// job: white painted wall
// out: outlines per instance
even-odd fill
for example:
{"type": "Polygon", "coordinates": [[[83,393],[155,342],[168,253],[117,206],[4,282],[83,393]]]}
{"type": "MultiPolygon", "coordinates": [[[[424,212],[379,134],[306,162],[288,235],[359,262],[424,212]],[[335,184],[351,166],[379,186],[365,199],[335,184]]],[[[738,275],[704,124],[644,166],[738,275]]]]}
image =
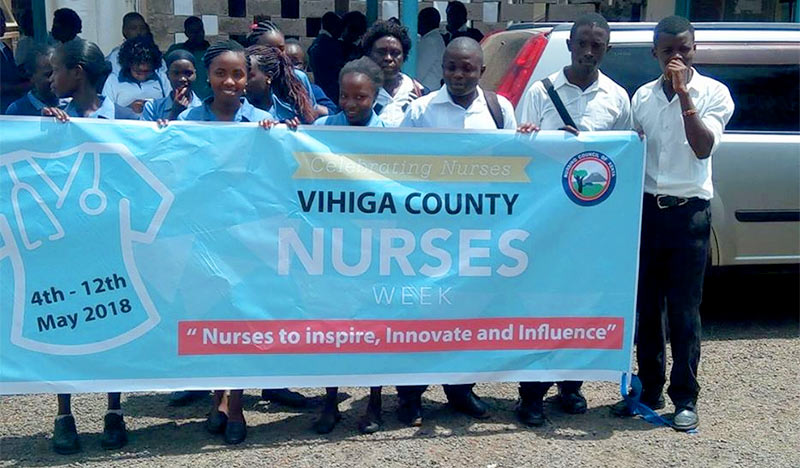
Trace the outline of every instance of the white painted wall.
{"type": "Polygon", "coordinates": [[[123,39],[121,31],[122,19],[125,13],[132,11],[138,11],[138,0],[45,0],[46,5],[47,27],[49,31],[52,26],[52,15],[55,10],[61,8],[70,8],[76,11],[81,18],[83,25],[80,37],[96,43],[106,55],[115,47],[119,45],[123,39]]]}

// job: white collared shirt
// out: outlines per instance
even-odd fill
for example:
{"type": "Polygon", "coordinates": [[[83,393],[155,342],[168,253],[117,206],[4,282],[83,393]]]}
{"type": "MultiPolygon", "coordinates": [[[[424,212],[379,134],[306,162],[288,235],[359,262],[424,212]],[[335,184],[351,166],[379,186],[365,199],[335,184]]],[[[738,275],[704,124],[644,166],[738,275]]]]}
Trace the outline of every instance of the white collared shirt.
{"type": "MultiPolygon", "coordinates": [[[[676,94],[671,101],[667,100],[662,88],[663,77],[642,86],[636,91],[632,100],[632,108],[634,128],[643,130],[647,140],[646,165],[644,191],[656,195],[662,194],[683,197],[697,197],[708,200],[713,197],[711,156],[704,159],[697,158],[686,137],[679,98],[676,94]]],[[[706,127],[712,132],[714,139],[711,154],[718,148],[725,126],[733,114],[734,104],[728,89],[724,84],[700,74],[695,69],[687,87],[698,116],[706,127]]]]}
{"type": "MultiPolygon", "coordinates": [[[[419,127],[469,129],[497,129],[496,125],[491,115],[482,89],[478,87],[478,96],[466,110],[453,101],[446,86],[439,90],[418,99],[412,102],[401,125],[403,127],[419,127]]],[[[503,129],[516,129],[517,125],[512,104],[505,97],[497,95],[503,117],[504,123],[503,129]]]]}
{"type": "MultiPolygon", "coordinates": [[[[567,111],[581,131],[629,130],[631,126],[631,115],[629,98],[625,89],[599,71],[598,79],[585,90],[569,82],[563,70],[548,76],[562,101],[567,111]]],[[[516,110],[519,122],[535,124],[543,130],[555,130],[566,126],[540,80],[531,86],[521,99],[516,110]]]]}
{"type": "Polygon", "coordinates": [[[373,108],[388,127],[398,127],[402,121],[410,103],[416,98],[416,87],[412,78],[401,72],[401,82],[393,97],[382,87],[380,89],[373,108]]]}
{"type": "Polygon", "coordinates": [[[434,29],[425,34],[419,41],[417,48],[417,79],[427,88],[432,91],[440,89],[442,85],[441,82],[443,74],[442,68],[443,56],[446,47],[442,35],[438,29],[434,29]]]}

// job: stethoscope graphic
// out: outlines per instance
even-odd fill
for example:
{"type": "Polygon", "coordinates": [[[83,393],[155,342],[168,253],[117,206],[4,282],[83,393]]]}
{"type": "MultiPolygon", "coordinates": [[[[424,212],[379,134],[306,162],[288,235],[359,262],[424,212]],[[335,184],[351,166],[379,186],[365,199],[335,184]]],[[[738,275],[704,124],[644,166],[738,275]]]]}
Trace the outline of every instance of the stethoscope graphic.
{"type": "Polygon", "coordinates": [[[93,154],[94,159],[93,163],[94,167],[92,187],[85,190],[79,195],[79,205],[84,212],[89,215],[94,216],[101,214],[105,209],[107,205],[107,198],[104,192],[101,191],[99,187],[100,175],[100,156],[97,152],[93,154]],[[94,208],[89,207],[87,203],[87,199],[92,196],[98,197],[99,201],[98,205],[94,208]]]}
{"type": "MultiPolygon", "coordinates": [[[[13,184],[11,195],[11,201],[18,228],[25,248],[29,250],[37,249],[42,243],[41,239],[31,241],[26,228],[24,219],[20,206],[20,192],[27,192],[46,216],[55,230],[55,232],[47,237],[51,241],[57,240],[64,237],[65,232],[61,224],[36,188],[19,180],[11,163],[5,165],[13,184]]],[[[95,216],[101,214],[107,206],[107,197],[100,189],[99,185],[100,179],[100,153],[93,153],[93,182],[91,187],[84,190],[79,197],[79,205],[82,211],[91,216],[95,216]],[[91,207],[87,201],[92,199],[89,197],[96,197],[98,201],[97,206],[91,207]]],[[[59,197],[55,207],[60,208],[83,161],[85,153],[80,153],[72,167],[64,187],[60,189],[34,159],[28,158],[22,159],[28,163],[59,197]]]]}

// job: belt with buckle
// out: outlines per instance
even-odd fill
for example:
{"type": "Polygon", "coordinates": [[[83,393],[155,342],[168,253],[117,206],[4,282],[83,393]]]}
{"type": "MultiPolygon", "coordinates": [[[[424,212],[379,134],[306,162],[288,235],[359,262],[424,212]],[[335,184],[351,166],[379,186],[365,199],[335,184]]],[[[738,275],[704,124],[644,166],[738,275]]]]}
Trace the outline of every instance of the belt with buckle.
{"type": "Polygon", "coordinates": [[[690,198],[679,197],[675,196],[667,195],[656,195],[655,198],[657,207],[661,209],[671,208],[673,207],[682,206],[689,202],[690,198]]]}

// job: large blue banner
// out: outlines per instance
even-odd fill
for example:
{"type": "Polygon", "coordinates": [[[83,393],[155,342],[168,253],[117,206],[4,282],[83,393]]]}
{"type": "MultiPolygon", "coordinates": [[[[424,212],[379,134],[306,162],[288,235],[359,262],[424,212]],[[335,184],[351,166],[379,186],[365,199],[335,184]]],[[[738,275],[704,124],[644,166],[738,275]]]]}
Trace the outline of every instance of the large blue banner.
{"type": "Polygon", "coordinates": [[[173,123],[161,130],[148,123],[75,120],[65,124],[38,118],[2,118],[0,129],[0,393],[163,390],[214,388],[450,383],[527,380],[616,380],[631,368],[643,172],[643,144],[633,132],[582,133],[578,138],[558,131],[524,135],[508,131],[441,131],[340,128],[260,129],[254,124],[173,123]]]}

